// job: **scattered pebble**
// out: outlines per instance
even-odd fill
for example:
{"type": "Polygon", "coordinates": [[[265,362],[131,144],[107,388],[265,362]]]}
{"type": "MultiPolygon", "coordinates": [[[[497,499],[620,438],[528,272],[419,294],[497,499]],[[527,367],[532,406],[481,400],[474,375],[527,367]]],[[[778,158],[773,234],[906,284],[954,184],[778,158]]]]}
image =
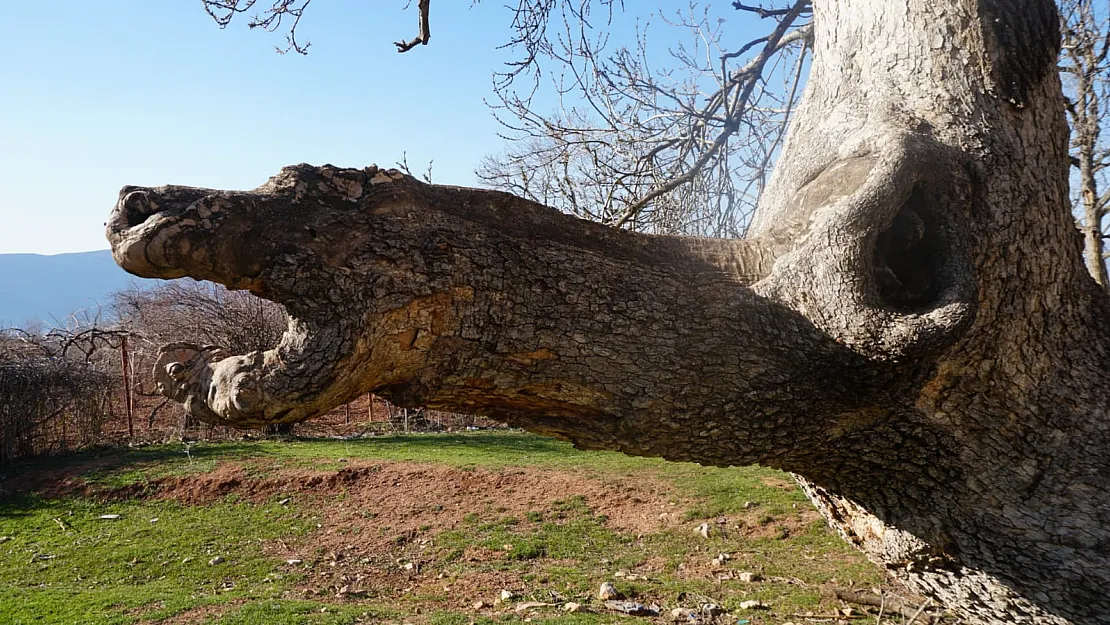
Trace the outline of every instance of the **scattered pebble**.
{"type": "Polygon", "coordinates": [[[770,606],[760,601],[756,600],[747,600],[749,601],[744,601],[739,604],[739,607],[746,610],[763,609],[769,608],[770,606]]]}
{"type": "Polygon", "coordinates": [[[695,529],[695,533],[699,535],[703,538],[709,538],[710,534],[710,527],[708,523],[703,523],[695,529]]]}
{"type": "Polygon", "coordinates": [[[208,564],[211,566],[222,564],[226,560],[221,556],[217,556],[209,560],[208,564]]]}
{"type": "Polygon", "coordinates": [[[738,578],[741,582],[747,583],[751,583],[756,582],[761,580],[761,576],[756,573],[748,571],[744,571],[739,573],[738,578]]]}
{"type": "Polygon", "coordinates": [[[286,561],[288,565],[293,566],[297,566],[303,564],[303,560],[299,559],[290,559],[286,561]]]}
{"type": "Polygon", "coordinates": [[[514,607],[514,612],[522,612],[538,608],[554,606],[556,604],[541,602],[523,602],[514,607]]]}
{"type": "Polygon", "coordinates": [[[724,611],[719,605],[712,603],[707,603],[700,606],[700,611],[704,614],[710,617],[715,617],[721,615],[724,611]]]}
{"type": "Polygon", "coordinates": [[[483,610],[491,606],[485,601],[480,600],[476,602],[472,606],[474,610],[483,610]]]}
{"type": "Polygon", "coordinates": [[[622,597],[621,593],[616,589],[615,585],[610,582],[605,582],[599,587],[598,596],[601,600],[605,601],[619,599],[622,597]]]}
{"type": "Polygon", "coordinates": [[[568,613],[580,613],[584,611],[583,607],[581,604],[574,602],[568,602],[563,605],[563,610],[568,613]]]}
{"type": "Polygon", "coordinates": [[[513,599],[514,595],[512,591],[506,589],[502,589],[500,593],[500,599],[503,601],[509,601],[513,599]]]}
{"type": "Polygon", "coordinates": [[[659,610],[656,606],[649,607],[636,602],[610,600],[605,602],[605,607],[614,611],[634,616],[658,616],[659,610]]]}

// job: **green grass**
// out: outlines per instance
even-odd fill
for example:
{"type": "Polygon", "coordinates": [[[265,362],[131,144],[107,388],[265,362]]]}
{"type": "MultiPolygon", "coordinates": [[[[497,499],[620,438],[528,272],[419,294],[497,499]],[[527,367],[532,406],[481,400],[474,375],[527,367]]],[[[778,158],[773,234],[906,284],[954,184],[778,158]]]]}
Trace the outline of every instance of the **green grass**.
{"type": "MultiPolygon", "coordinates": [[[[432,463],[494,471],[524,466],[578,472],[617,485],[629,477],[648,476],[672,485],[676,512],[686,512],[681,526],[641,535],[616,530],[580,496],[513,516],[479,505],[456,528],[426,532],[430,540],[420,574],[464,584],[474,575],[488,574],[521,581],[529,590],[520,600],[550,601],[554,598],[590,603],[600,581],[614,581],[622,592],[639,601],[673,607],[705,598],[732,610],[749,598],[771,603],[772,611],[739,615],[755,625],[783,622],[792,614],[828,605],[820,587],[831,582],[869,586],[882,584],[882,575],[815,520],[807,525],[798,514],[809,505],[782,473],[759,467],[722,469],[600,452],[580,453],[565,443],[514,432],[485,432],[469,434],[392,436],[354,441],[317,440],[156,446],[135,450],[80,454],[18,468],[21,473],[82,466],[77,476],[95,489],[113,489],[177,475],[209,471],[221,462],[240,462],[248,478],[293,466],[331,472],[349,466],[340,459],[432,463]],[[759,572],[766,581],[746,585],[730,575],[745,570],[759,572]],[[705,519],[716,529],[710,539],[696,538],[691,529],[705,519]],[[707,564],[718,552],[732,555],[726,565],[711,569],[707,564]],[[737,524],[762,528],[759,538],[745,539],[737,524]],[[462,556],[475,550],[486,555],[477,561],[462,556]],[[643,577],[616,577],[619,570],[643,577]],[[781,524],[789,535],[776,535],[781,524]]],[[[264,546],[279,540],[311,547],[322,503],[303,496],[288,504],[243,502],[231,497],[201,507],[146,499],[99,502],[95,497],[46,500],[31,495],[0,498],[0,613],[3,623],[153,624],[174,616],[195,614],[198,622],[225,624],[335,624],[382,622],[433,624],[520,622],[522,616],[510,610],[492,614],[460,606],[449,593],[425,591],[388,596],[375,590],[367,599],[304,597],[305,572],[266,553],[264,546]]],[[[564,625],[628,622],[626,618],[603,613],[565,615],[550,609],[536,612],[532,622],[564,625]]],[[[387,522],[388,513],[377,509],[362,516],[370,528],[387,522]]],[[[408,556],[412,546],[398,544],[397,557],[408,556]]],[[[331,505],[341,505],[343,495],[330,498],[331,505]]]]}
{"type": "Polygon", "coordinates": [[[13,623],[31,622],[120,623],[133,622],[124,612],[142,606],[156,606],[147,617],[154,618],[196,606],[256,596],[265,597],[294,581],[280,571],[279,562],[262,554],[262,541],[283,536],[303,536],[315,525],[311,516],[279,506],[232,503],[188,507],[172,502],[120,502],[104,504],[80,499],[44,501],[30,496],[0,501],[0,536],[8,537],[0,546],[0,611],[13,623]],[[208,564],[216,556],[225,560],[218,565],[208,564]],[[120,516],[114,520],[101,519],[101,514],[120,516]],[[283,585],[274,581],[285,577],[283,585]]]}

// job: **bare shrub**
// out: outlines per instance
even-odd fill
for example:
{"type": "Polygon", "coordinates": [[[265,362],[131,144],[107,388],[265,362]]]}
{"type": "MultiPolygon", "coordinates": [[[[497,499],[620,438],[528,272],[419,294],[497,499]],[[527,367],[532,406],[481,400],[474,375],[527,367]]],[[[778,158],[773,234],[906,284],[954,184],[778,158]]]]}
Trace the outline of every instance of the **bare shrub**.
{"type": "Polygon", "coordinates": [[[108,395],[116,380],[112,374],[100,369],[90,359],[69,357],[60,335],[39,335],[17,330],[2,330],[0,334],[0,467],[6,467],[23,458],[97,444],[100,440],[102,422],[110,410],[108,395]]]}

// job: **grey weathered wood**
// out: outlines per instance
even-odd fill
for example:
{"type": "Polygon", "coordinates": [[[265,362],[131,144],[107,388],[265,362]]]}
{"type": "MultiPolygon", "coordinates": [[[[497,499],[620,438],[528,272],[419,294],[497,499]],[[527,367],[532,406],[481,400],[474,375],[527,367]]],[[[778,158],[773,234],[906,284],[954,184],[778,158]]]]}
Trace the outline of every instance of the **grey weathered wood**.
{"type": "Polygon", "coordinates": [[[107,227],[116,260],[138,276],[210,279],[285,304],[292,317],[282,343],[272,351],[239,355],[179,343],[165,347],[156,372],[165,392],[205,421],[244,426],[303,420],[371,391],[398,404],[486,414],[587,447],[722,465],[760,463],[794,472],[834,528],[897,577],[977,623],[1110,623],[1110,464],[1107,375],[1110,370],[1110,302],[1085,272],[1067,198],[1067,134],[1054,62],[1057,43],[1055,8],[1048,0],[828,0],[815,2],[814,71],[748,241],[639,236],[587,223],[503,193],[426,185],[392,171],[294,165],[252,192],[231,192],[179,187],[125,188],[107,227]]]}

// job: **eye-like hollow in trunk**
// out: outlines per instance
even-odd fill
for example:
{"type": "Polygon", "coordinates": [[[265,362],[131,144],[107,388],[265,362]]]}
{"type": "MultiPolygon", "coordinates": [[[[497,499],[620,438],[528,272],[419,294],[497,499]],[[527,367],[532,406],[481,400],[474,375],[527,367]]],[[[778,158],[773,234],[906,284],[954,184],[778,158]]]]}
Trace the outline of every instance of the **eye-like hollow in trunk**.
{"type": "Polygon", "coordinates": [[[944,225],[938,217],[938,202],[943,201],[922,184],[918,184],[885,231],[878,236],[873,257],[873,269],[879,297],[884,305],[899,312],[923,312],[933,307],[944,290],[951,286],[953,278],[948,256],[950,251],[946,241],[944,225]]]}

